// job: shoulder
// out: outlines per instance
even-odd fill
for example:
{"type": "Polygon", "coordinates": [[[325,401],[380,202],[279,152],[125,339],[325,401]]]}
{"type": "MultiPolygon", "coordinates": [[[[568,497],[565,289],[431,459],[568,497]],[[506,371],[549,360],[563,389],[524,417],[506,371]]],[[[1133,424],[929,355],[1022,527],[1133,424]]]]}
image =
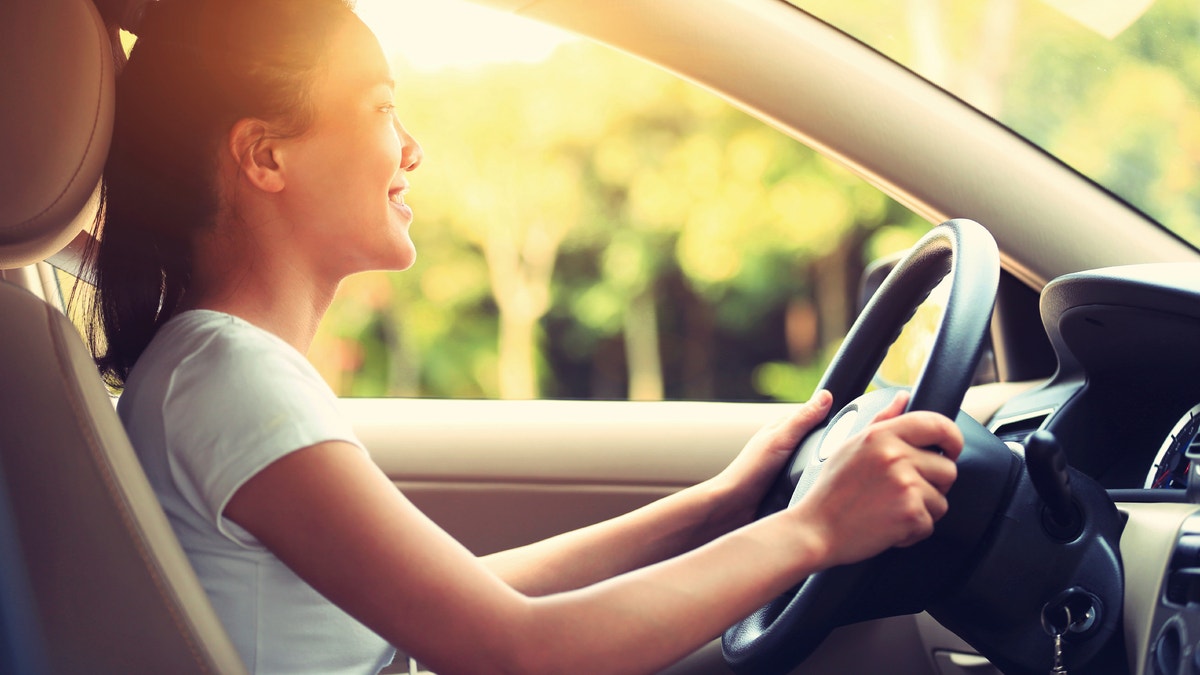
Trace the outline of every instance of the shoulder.
{"type": "MultiPolygon", "coordinates": [[[[162,451],[170,468],[172,479],[198,509],[222,529],[221,513],[230,496],[246,481],[274,461],[297,450],[325,441],[344,441],[363,448],[349,424],[342,416],[334,393],[302,354],[275,336],[238,318],[213,312],[187,312],[165,325],[142,359],[149,359],[143,371],[140,359],[133,374],[142,378],[125,417],[134,424],[143,415],[161,422],[162,451]]],[[[234,536],[242,545],[251,540],[234,536]]]]}
{"type": "Polygon", "coordinates": [[[169,388],[173,390],[209,385],[221,387],[252,387],[257,383],[274,386],[282,379],[308,382],[322,394],[332,396],[317,372],[301,353],[276,336],[235,316],[207,310],[193,310],[175,317],[162,327],[135,367],[130,379],[155,372],[170,379],[169,388]]]}
{"type": "Polygon", "coordinates": [[[177,348],[187,353],[184,358],[194,358],[198,353],[213,361],[231,361],[255,363],[265,360],[272,363],[296,365],[307,362],[301,354],[278,337],[233,315],[204,310],[193,310],[176,317],[164,327],[155,340],[174,344],[177,348]]]}
{"type": "Polygon", "coordinates": [[[164,325],[133,369],[124,397],[132,395],[131,407],[140,399],[146,405],[159,409],[169,432],[183,427],[209,435],[244,432],[249,428],[257,428],[264,419],[317,419],[329,422],[340,418],[336,396],[306,358],[283,340],[243,320],[227,314],[202,310],[183,313],[164,325]]]}

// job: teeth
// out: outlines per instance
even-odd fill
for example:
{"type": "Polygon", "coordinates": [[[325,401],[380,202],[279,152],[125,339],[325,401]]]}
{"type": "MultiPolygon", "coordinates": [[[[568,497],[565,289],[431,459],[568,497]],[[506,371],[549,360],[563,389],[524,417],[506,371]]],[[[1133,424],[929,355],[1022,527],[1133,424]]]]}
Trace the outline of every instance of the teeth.
{"type": "Polygon", "coordinates": [[[403,193],[398,191],[389,194],[389,201],[395,204],[403,204],[403,193]]]}

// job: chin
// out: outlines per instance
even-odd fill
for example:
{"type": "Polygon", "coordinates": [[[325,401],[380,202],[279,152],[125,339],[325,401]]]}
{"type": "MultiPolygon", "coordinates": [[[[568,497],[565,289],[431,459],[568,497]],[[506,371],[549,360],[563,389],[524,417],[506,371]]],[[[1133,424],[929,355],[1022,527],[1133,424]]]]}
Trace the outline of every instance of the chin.
{"type": "Polygon", "coordinates": [[[415,246],[408,236],[404,234],[402,242],[399,242],[393,254],[388,262],[387,269],[394,271],[404,271],[410,268],[415,264],[417,257],[417,251],[415,246]]]}
{"type": "Polygon", "coordinates": [[[415,249],[413,249],[406,259],[400,264],[393,269],[396,271],[405,271],[412,267],[415,264],[417,257],[415,249]]]}

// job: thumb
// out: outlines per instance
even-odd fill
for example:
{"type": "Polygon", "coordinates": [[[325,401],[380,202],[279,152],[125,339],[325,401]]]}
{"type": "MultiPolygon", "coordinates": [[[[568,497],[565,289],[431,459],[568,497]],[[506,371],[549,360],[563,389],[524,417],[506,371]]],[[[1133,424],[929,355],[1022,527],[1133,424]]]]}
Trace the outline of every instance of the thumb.
{"type": "Polygon", "coordinates": [[[828,390],[822,389],[815,392],[807,402],[803,404],[798,412],[797,416],[803,417],[813,422],[818,422],[826,416],[832,403],[832,395],[828,390]]]}
{"type": "Polygon", "coordinates": [[[910,395],[908,391],[899,391],[888,405],[873,418],[872,423],[876,423],[897,417],[903,413],[910,399],[910,395]]]}
{"type": "Polygon", "coordinates": [[[828,390],[822,389],[815,392],[809,400],[798,408],[788,419],[789,426],[800,427],[807,431],[827,417],[832,401],[832,395],[828,390]]]}
{"type": "Polygon", "coordinates": [[[822,389],[814,393],[810,400],[796,408],[792,413],[779,420],[776,424],[776,444],[782,447],[786,445],[789,451],[794,448],[795,444],[828,416],[833,396],[826,390],[822,389]]]}

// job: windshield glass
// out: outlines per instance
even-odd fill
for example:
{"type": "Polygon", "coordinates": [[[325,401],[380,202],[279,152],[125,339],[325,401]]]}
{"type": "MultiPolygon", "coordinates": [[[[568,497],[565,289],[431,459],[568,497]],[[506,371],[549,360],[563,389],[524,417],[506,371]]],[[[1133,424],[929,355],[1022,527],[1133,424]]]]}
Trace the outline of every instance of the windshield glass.
{"type": "Polygon", "coordinates": [[[790,0],[794,4],[869,45],[984,112],[1155,219],[1194,245],[1200,245],[1200,5],[1193,0],[1032,0],[790,0]]]}

